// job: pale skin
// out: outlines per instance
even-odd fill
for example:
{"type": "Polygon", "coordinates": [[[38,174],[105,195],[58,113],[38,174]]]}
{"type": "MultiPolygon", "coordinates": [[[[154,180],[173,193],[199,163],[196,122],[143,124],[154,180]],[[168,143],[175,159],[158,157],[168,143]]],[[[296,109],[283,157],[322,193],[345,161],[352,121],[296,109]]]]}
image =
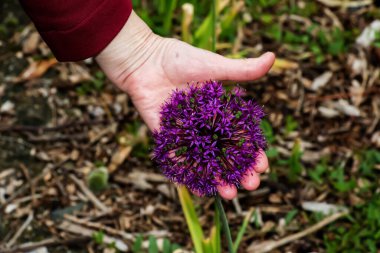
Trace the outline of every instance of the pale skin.
{"type": "MultiPolygon", "coordinates": [[[[130,96],[136,108],[147,125],[152,130],[159,128],[159,111],[162,104],[174,89],[185,87],[187,83],[192,81],[219,80],[248,81],[260,78],[268,72],[273,64],[275,57],[273,53],[266,53],[258,58],[242,59],[229,59],[217,54],[197,48],[175,39],[163,38],[154,34],[146,24],[133,12],[120,32],[104,50],[97,56],[96,60],[108,77],[122,90],[130,96]]],[[[268,167],[268,160],[264,152],[261,152],[256,164],[244,178],[241,183],[246,190],[256,190],[260,183],[259,174],[264,172],[268,167]]],[[[219,194],[225,199],[230,200],[237,196],[237,187],[225,184],[218,187],[219,194]]]]}

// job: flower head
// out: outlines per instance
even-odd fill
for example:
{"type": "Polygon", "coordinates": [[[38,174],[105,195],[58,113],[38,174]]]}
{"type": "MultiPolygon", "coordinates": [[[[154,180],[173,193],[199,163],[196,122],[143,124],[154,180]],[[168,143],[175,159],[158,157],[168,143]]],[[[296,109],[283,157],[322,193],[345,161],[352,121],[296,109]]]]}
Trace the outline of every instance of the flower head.
{"type": "Polygon", "coordinates": [[[192,191],[201,196],[211,196],[216,194],[218,185],[226,184],[239,186],[243,177],[255,163],[260,150],[266,148],[266,142],[259,125],[264,115],[262,107],[251,101],[242,100],[240,89],[235,89],[231,92],[226,92],[220,83],[215,81],[210,81],[196,85],[192,84],[187,90],[176,90],[162,107],[160,129],[153,133],[156,145],[153,158],[158,164],[165,176],[175,183],[187,186],[192,191]]]}

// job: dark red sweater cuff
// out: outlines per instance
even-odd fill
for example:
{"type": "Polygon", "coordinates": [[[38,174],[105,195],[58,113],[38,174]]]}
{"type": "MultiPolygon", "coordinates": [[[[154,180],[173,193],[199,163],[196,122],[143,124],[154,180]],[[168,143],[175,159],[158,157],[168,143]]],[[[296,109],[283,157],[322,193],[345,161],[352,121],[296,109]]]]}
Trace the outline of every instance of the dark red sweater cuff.
{"type": "Polygon", "coordinates": [[[23,7],[34,23],[37,29],[56,57],[60,61],[79,61],[94,56],[101,52],[112,40],[122,28],[128,19],[132,10],[132,5],[130,0],[20,0],[23,7]]]}

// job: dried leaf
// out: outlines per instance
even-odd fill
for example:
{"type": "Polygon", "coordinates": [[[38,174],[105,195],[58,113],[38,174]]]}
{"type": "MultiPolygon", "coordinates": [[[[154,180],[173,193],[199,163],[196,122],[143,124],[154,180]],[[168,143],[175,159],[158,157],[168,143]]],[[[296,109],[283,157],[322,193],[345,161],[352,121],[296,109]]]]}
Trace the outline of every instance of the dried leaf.
{"type": "Polygon", "coordinates": [[[27,69],[26,69],[22,72],[17,80],[18,81],[23,81],[30,80],[41,77],[50,67],[54,66],[57,62],[58,61],[54,58],[50,58],[52,59],[38,61],[34,61],[29,65],[27,69]]]}
{"type": "Polygon", "coordinates": [[[380,131],[376,132],[372,135],[371,141],[376,147],[380,148],[380,131]]]}
{"type": "Polygon", "coordinates": [[[280,195],[275,193],[274,194],[270,194],[269,199],[269,200],[271,203],[280,204],[282,201],[282,199],[280,195]]]}
{"type": "Polygon", "coordinates": [[[125,160],[128,157],[132,150],[132,147],[130,146],[119,146],[118,150],[115,153],[112,157],[110,165],[109,164],[108,169],[109,173],[113,173],[125,160]]]}
{"type": "Polygon", "coordinates": [[[317,108],[319,109],[318,110],[320,114],[324,117],[329,118],[333,118],[338,116],[339,114],[339,112],[333,109],[321,106],[317,108]]]}
{"type": "Polygon", "coordinates": [[[356,43],[366,48],[367,48],[375,41],[376,37],[376,32],[380,32],[380,20],[375,20],[368,26],[367,26],[356,40],[356,43]]]}
{"type": "Polygon", "coordinates": [[[296,62],[285,59],[276,58],[276,59],[272,67],[271,71],[275,73],[281,73],[286,70],[292,69],[296,69],[299,68],[299,64],[296,62]]]}
{"type": "Polygon", "coordinates": [[[40,39],[40,35],[37,33],[39,32],[34,32],[28,35],[30,36],[24,40],[22,44],[22,50],[25,54],[29,54],[35,52],[38,46],[40,39]]]}
{"type": "Polygon", "coordinates": [[[362,103],[365,90],[365,88],[359,84],[360,83],[356,80],[353,80],[352,82],[352,86],[350,87],[350,91],[351,99],[355,106],[359,106],[362,103]]]}
{"type": "Polygon", "coordinates": [[[152,173],[136,170],[135,170],[128,174],[128,176],[127,180],[119,180],[122,181],[127,181],[128,183],[132,183],[136,188],[144,190],[151,189],[153,189],[153,185],[148,182],[165,182],[167,181],[164,176],[160,174],[152,173]]]}
{"type": "Polygon", "coordinates": [[[92,79],[91,75],[90,74],[89,69],[76,63],[70,63],[69,66],[70,73],[69,73],[67,78],[72,84],[76,84],[84,81],[88,81],[92,79]]]}
{"type": "Polygon", "coordinates": [[[5,112],[8,113],[13,112],[14,107],[15,107],[14,103],[8,100],[6,101],[2,104],[0,108],[0,112],[4,112],[3,113],[5,112]]]}
{"type": "Polygon", "coordinates": [[[324,214],[325,215],[331,214],[332,213],[336,213],[340,211],[344,211],[348,209],[347,208],[343,206],[339,206],[337,205],[331,204],[324,202],[315,202],[311,201],[309,202],[302,202],[301,207],[305,210],[313,212],[319,212],[324,214]]]}
{"type": "Polygon", "coordinates": [[[28,252],[30,253],[49,253],[48,249],[45,247],[41,247],[34,250],[28,252]]]}
{"type": "Polygon", "coordinates": [[[352,105],[349,104],[347,100],[341,99],[338,100],[338,101],[334,103],[334,106],[337,110],[346,115],[349,116],[357,117],[360,116],[360,111],[356,106],[352,105]]]}
{"type": "Polygon", "coordinates": [[[372,4],[372,0],[351,0],[346,1],[338,0],[317,0],[320,2],[323,4],[324,4],[329,7],[333,7],[350,8],[355,8],[367,6],[371,4],[372,4]]]}
{"type": "Polygon", "coordinates": [[[316,91],[325,86],[331,79],[333,75],[334,74],[330,71],[328,71],[326,72],[314,79],[314,80],[311,87],[312,90],[316,91]]]}
{"type": "Polygon", "coordinates": [[[366,59],[364,58],[359,58],[355,55],[353,54],[349,54],[348,57],[348,66],[349,66],[351,70],[351,74],[355,76],[356,75],[360,74],[366,69],[368,64],[366,59]]]}

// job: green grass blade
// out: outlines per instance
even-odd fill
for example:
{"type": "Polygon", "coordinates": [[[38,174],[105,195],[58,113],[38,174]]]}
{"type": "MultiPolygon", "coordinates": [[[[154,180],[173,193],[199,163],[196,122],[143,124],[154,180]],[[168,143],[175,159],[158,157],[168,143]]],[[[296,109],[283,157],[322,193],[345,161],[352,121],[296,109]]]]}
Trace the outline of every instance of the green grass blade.
{"type": "Polygon", "coordinates": [[[169,253],[173,252],[171,250],[171,244],[169,240],[165,238],[163,242],[163,253],[169,253]]]}
{"type": "Polygon", "coordinates": [[[177,250],[177,249],[181,249],[181,246],[177,244],[176,245],[175,243],[171,245],[171,252],[173,252],[177,250]]]}
{"type": "Polygon", "coordinates": [[[136,239],[132,247],[132,252],[135,253],[140,253],[142,248],[143,237],[140,235],[139,234],[136,238],[136,239]]]}
{"type": "Polygon", "coordinates": [[[215,52],[216,52],[216,45],[217,41],[216,34],[217,10],[217,0],[212,0],[212,11],[211,9],[212,16],[212,24],[211,28],[212,34],[212,51],[215,52]]]}
{"type": "Polygon", "coordinates": [[[195,32],[194,35],[195,41],[195,45],[204,49],[209,49],[207,50],[215,51],[214,48],[214,43],[216,48],[217,37],[216,34],[216,27],[219,16],[219,13],[222,11],[219,5],[219,0],[213,0],[211,3],[211,7],[210,11],[207,16],[199,27],[195,32]]]}
{"type": "Polygon", "coordinates": [[[174,12],[177,6],[177,0],[166,0],[167,5],[166,8],[166,12],[163,26],[164,34],[167,35],[170,33],[172,26],[172,21],[174,12]]]}
{"type": "Polygon", "coordinates": [[[150,236],[149,238],[149,242],[148,253],[159,253],[159,251],[156,238],[154,236],[150,236]]]}
{"type": "Polygon", "coordinates": [[[211,50],[211,43],[210,38],[212,37],[211,30],[212,23],[212,19],[211,15],[208,15],[206,18],[196,31],[194,35],[196,44],[196,46],[201,48],[211,50]]]}
{"type": "Polygon", "coordinates": [[[191,235],[195,250],[196,253],[203,253],[202,242],[204,238],[203,230],[202,229],[197,216],[193,202],[189,193],[187,189],[183,186],[179,187],[178,188],[178,192],[182,208],[185,215],[186,221],[191,235]]]}
{"type": "Polygon", "coordinates": [[[232,238],[229,226],[227,217],[225,212],[224,209],[221,198],[219,195],[216,195],[215,198],[216,206],[219,210],[221,221],[221,222],[223,229],[224,235],[228,245],[228,252],[230,253],[234,253],[234,250],[232,238]]]}
{"type": "Polygon", "coordinates": [[[253,208],[251,208],[247,214],[239,231],[233,247],[234,248],[234,252],[237,252],[242,239],[245,233],[250,220],[253,214],[253,208]]]}
{"type": "Polygon", "coordinates": [[[214,252],[221,252],[221,225],[220,214],[218,208],[215,207],[214,227],[212,228],[210,238],[213,246],[214,252]]]}
{"type": "Polygon", "coordinates": [[[212,242],[211,242],[210,238],[209,238],[202,240],[202,244],[203,252],[206,253],[217,253],[219,252],[215,252],[213,248],[212,242]]]}

